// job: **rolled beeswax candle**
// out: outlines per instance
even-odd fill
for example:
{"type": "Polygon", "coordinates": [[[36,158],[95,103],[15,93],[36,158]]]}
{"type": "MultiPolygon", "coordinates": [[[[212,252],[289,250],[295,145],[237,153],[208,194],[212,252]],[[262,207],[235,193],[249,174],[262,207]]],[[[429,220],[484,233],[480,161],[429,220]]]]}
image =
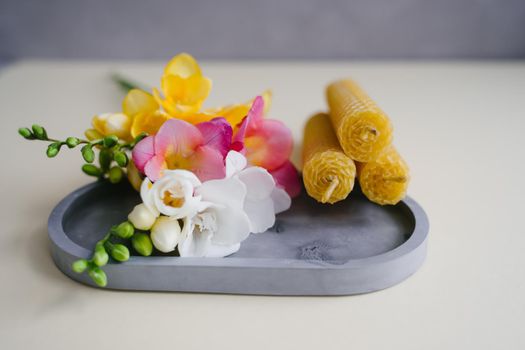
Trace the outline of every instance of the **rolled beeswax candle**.
{"type": "Polygon", "coordinates": [[[389,119],[386,115],[358,85],[351,80],[340,80],[329,85],[326,90],[327,101],[330,109],[330,117],[341,146],[346,154],[355,161],[364,162],[368,162],[375,159],[392,141],[393,128],[389,119]]]}
{"type": "Polygon", "coordinates": [[[357,163],[357,173],[360,186],[362,191],[369,200],[382,205],[389,204],[395,204],[405,197],[409,181],[409,169],[406,163],[393,146],[390,146],[373,161],[366,163],[357,163]]]}
{"type": "Polygon", "coordinates": [[[354,162],[347,156],[346,156],[341,148],[334,132],[328,115],[323,113],[319,113],[310,118],[305,126],[303,144],[303,180],[307,193],[316,200],[322,203],[334,203],[346,198],[353,188],[355,179],[356,169],[354,162]]]}

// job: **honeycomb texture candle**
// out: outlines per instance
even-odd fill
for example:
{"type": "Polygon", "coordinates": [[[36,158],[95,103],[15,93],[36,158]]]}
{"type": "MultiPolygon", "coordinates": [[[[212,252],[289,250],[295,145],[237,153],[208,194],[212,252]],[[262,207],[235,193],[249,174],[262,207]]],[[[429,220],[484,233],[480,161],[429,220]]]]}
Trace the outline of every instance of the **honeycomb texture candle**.
{"type": "Polygon", "coordinates": [[[303,144],[303,180],[307,193],[316,200],[322,203],[334,203],[346,198],[353,188],[355,179],[356,169],[354,162],[344,153],[340,146],[331,124],[329,116],[323,113],[319,113],[310,118],[305,126],[303,144]]]}
{"type": "Polygon", "coordinates": [[[330,111],[330,117],[341,146],[345,153],[351,158],[356,161],[363,162],[368,162],[375,159],[383,150],[391,144],[393,131],[391,123],[389,119],[386,115],[375,103],[356,83],[351,80],[339,80],[327,86],[326,95],[330,111]]]}
{"type": "Polygon", "coordinates": [[[382,205],[389,204],[396,204],[405,196],[409,181],[409,169],[406,163],[393,146],[389,146],[384,152],[380,154],[378,158],[373,161],[366,163],[357,163],[357,170],[359,183],[362,191],[369,200],[382,205]]]}

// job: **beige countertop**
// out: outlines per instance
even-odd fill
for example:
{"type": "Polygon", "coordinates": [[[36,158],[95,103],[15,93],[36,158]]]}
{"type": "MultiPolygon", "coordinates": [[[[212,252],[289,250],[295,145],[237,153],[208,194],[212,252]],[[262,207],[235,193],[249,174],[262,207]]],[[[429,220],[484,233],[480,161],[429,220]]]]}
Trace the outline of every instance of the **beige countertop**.
{"type": "Polygon", "coordinates": [[[208,105],[246,100],[267,88],[273,88],[274,102],[270,116],[285,121],[295,134],[297,159],[304,120],[315,111],[326,109],[323,86],[332,79],[350,75],[359,81],[393,119],[396,145],[411,166],[412,182],[408,193],[427,210],[431,226],[427,261],[417,273],[397,286],[376,293],[347,297],[274,297],[169,293],[117,292],[86,287],[67,278],[54,265],[49,253],[46,224],[48,215],[56,203],[68,193],[91,180],[80,172],[81,159],[77,151],[63,151],[56,159],[46,159],[44,144],[27,142],[17,135],[17,127],[40,123],[47,127],[49,134],[61,138],[82,133],[95,113],[120,110],[121,92],[108,80],[109,73],[116,70],[147,84],[158,85],[162,63],[24,61],[0,70],[1,147],[2,157],[0,220],[3,229],[0,235],[0,348],[5,349],[257,349],[525,349],[525,225],[523,221],[525,186],[525,62],[374,63],[350,62],[203,62],[204,73],[215,81],[208,105]]]}

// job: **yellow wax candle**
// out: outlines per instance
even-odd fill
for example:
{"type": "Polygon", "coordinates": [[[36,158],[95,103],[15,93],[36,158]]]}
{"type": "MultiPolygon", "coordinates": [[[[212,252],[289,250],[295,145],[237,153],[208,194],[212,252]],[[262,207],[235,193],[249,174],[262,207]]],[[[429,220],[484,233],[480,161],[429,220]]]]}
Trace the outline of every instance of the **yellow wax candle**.
{"type": "Polygon", "coordinates": [[[395,204],[405,197],[409,181],[409,170],[408,166],[393,146],[389,146],[376,160],[366,163],[357,163],[357,173],[360,186],[362,191],[370,201],[383,205],[388,204],[395,204]]]}
{"type": "Polygon", "coordinates": [[[341,146],[346,154],[355,161],[363,162],[367,162],[376,158],[392,141],[393,128],[389,119],[386,115],[358,85],[351,80],[340,80],[329,85],[326,90],[327,101],[329,106],[331,120],[341,146]]]}
{"type": "Polygon", "coordinates": [[[305,126],[303,144],[303,180],[307,193],[316,200],[322,203],[334,203],[346,198],[353,188],[355,179],[356,169],[354,162],[347,156],[346,156],[341,148],[334,132],[328,115],[323,113],[319,113],[310,118],[305,126]]]}

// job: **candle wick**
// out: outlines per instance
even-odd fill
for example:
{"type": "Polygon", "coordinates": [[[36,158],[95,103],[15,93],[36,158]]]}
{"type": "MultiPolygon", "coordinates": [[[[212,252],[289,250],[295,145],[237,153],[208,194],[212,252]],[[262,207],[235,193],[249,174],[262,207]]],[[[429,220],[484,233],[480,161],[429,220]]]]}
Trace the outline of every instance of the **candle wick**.
{"type": "Polygon", "coordinates": [[[367,127],[362,131],[360,136],[361,140],[365,141],[365,142],[372,138],[373,140],[377,137],[378,133],[378,132],[375,128],[371,127],[367,127]]]}
{"type": "Polygon", "coordinates": [[[328,180],[330,181],[330,185],[329,186],[324,193],[321,200],[322,203],[327,203],[330,198],[338,185],[339,185],[339,181],[337,177],[335,177],[328,180]]]}

